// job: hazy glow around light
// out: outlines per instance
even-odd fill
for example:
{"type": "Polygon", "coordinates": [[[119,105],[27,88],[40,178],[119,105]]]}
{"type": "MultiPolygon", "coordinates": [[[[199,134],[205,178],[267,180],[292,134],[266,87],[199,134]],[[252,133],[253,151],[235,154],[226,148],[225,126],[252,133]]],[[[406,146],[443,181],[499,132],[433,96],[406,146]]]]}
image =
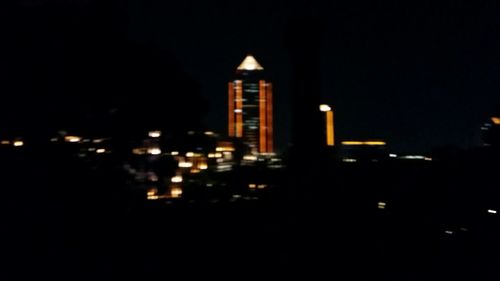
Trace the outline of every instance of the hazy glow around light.
{"type": "Polygon", "coordinates": [[[171,154],[173,156],[179,155],[179,152],[177,151],[172,151],[171,154]]]}
{"type": "Polygon", "coordinates": [[[151,131],[148,133],[149,137],[153,138],[157,138],[161,136],[161,131],[157,130],[153,131],[151,131]]]}
{"type": "Polygon", "coordinates": [[[149,154],[154,155],[160,155],[161,153],[161,149],[159,148],[149,148],[148,151],[149,154]]]}
{"type": "Polygon", "coordinates": [[[253,155],[246,155],[242,158],[245,160],[250,161],[257,161],[257,156],[253,155]]]}
{"type": "Polygon", "coordinates": [[[489,208],[488,213],[492,214],[496,214],[498,212],[495,210],[490,209],[489,208]]]}
{"type": "Polygon", "coordinates": [[[171,189],[170,194],[172,198],[179,198],[182,194],[183,192],[181,188],[179,187],[174,187],[172,188],[171,189]]]}
{"type": "Polygon", "coordinates": [[[181,183],[183,180],[182,176],[178,175],[173,177],[172,176],[171,181],[173,183],[181,183]]]}
{"type": "Polygon", "coordinates": [[[210,136],[214,135],[214,132],[210,131],[207,131],[203,134],[210,136]]]}
{"type": "Polygon", "coordinates": [[[198,165],[198,167],[200,170],[204,170],[208,169],[208,165],[204,163],[202,163],[198,165]]]}
{"type": "Polygon", "coordinates": [[[321,104],[319,107],[320,111],[322,112],[326,112],[331,111],[331,107],[329,105],[325,104],[321,104]]]}
{"type": "MultiPolygon", "coordinates": [[[[426,160],[426,157],[425,156],[417,155],[405,155],[407,156],[403,156],[399,157],[402,159],[419,160],[426,160]]],[[[430,159],[429,161],[433,159],[428,158],[430,159]]]]}
{"type": "Polygon", "coordinates": [[[181,168],[191,168],[193,165],[193,163],[191,162],[179,162],[178,166],[181,168]]]}
{"type": "Polygon", "coordinates": [[[258,70],[262,70],[264,69],[256,60],[252,55],[248,55],[238,67],[237,70],[245,70],[249,71],[258,70]]]}
{"type": "Polygon", "coordinates": [[[13,144],[13,146],[18,147],[20,147],[24,145],[24,142],[19,140],[18,141],[14,141],[13,144]]]}
{"type": "Polygon", "coordinates": [[[76,143],[81,141],[81,137],[77,136],[65,136],[64,138],[66,142],[76,143]]]}
{"type": "Polygon", "coordinates": [[[186,157],[193,157],[194,155],[194,153],[192,152],[187,152],[186,155],[186,157]]]}
{"type": "Polygon", "coordinates": [[[233,147],[216,147],[216,151],[219,152],[231,152],[235,150],[233,147]]]}
{"type": "Polygon", "coordinates": [[[10,141],[8,140],[2,140],[1,143],[3,145],[9,145],[10,143],[10,141]]]}
{"type": "Polygon", "coordinates": [[[101,154],[106,152],[107,151],[103,148],[99,148],[101,149],[97,149],[96,152],[96,153],[101,154]]]}
{"type": "Polygon", "coordinates": [[[385,209],[385,208],[387,204],[384,202],[378,202],[378,208],[381,209],[385,209]]]}
{"type": "Polygon", "coordinates": [[[494,124],[496,125],[500,125],[500,117],[492,117],[491,119],[494,124]]]}

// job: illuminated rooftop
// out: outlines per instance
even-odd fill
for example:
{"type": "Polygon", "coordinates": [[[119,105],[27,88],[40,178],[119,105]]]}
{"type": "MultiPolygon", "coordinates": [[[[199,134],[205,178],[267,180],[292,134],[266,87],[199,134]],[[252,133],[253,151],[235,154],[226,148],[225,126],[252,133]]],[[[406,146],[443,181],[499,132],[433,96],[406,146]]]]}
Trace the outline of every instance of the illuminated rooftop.
{"type": "Polygon", "coordinates": [[[252,55],[247,55],[245,59],[243,61],[238,67],[237,70],[245,70],[249,71],[258,70],[262,70],[264,69],[256,60],[252,55]]]}

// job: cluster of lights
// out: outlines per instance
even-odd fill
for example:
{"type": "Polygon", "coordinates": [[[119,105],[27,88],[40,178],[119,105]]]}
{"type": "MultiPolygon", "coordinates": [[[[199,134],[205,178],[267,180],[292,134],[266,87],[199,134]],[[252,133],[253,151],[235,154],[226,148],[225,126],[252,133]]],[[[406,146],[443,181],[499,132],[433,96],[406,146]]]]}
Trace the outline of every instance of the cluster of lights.
{"type": "Polygon", "coordinates": [[[267,184],[255,184],[251,183],[253,184],[248,184],[249,189],[263,189],[267,187],[267,184]]]}
{"type": "Polygon", "coordinates": [[[181,197],[181,196],[183,192],[181,188],[179,187],[172,187],[170,191],[170,196],[173,198],[177,198],[181,197]]]}
{"type": "Polygon", "coordinates": [[[157,194],[158,190],[156,188],[152,188],[147,191],[147,199],[150,200],[155,200],[159,199],[159,196],[157,194]]]}
{"type": "Polygon", "coordinates": [[[236,150],[232,147],[224,146],[226,147],[216,147],[216,151],[219,152],[232,152],[236,150]]]}

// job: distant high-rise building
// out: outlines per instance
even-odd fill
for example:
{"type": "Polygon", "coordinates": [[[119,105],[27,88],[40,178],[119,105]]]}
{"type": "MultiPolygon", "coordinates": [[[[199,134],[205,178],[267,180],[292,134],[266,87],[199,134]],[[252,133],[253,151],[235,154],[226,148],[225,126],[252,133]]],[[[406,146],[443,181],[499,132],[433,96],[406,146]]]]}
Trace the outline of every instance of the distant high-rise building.
{"type": "Polygon", "coordinates": [[[232,137],[242,138],[244,143],[249,147],[252,153],[272,153],[274,149],[273,138],[273,119],[272,84],[264,79],[263,72],[263,68],[252,55],[248,55],[238,67],[236,73],[235,79],[229,82],[228,91],[228,134],[232,137]]]}

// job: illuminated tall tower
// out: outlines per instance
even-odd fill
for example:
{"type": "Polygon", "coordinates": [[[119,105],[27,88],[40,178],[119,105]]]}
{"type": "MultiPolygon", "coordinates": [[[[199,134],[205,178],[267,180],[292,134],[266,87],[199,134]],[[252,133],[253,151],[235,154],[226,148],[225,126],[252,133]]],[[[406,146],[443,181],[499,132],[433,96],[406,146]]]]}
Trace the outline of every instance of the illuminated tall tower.
{"type": "Polygon", "coordinates": [[[272,84],[264,79],[263,72],[263,67],[257,62],[253,56],[248,55],[238,67],[236,73],[235,79],[229,83],[228,90],[228,136],[242,138],[244,143],[249,146],[252,153],[273,153],[273,121],[272,84]]]}

